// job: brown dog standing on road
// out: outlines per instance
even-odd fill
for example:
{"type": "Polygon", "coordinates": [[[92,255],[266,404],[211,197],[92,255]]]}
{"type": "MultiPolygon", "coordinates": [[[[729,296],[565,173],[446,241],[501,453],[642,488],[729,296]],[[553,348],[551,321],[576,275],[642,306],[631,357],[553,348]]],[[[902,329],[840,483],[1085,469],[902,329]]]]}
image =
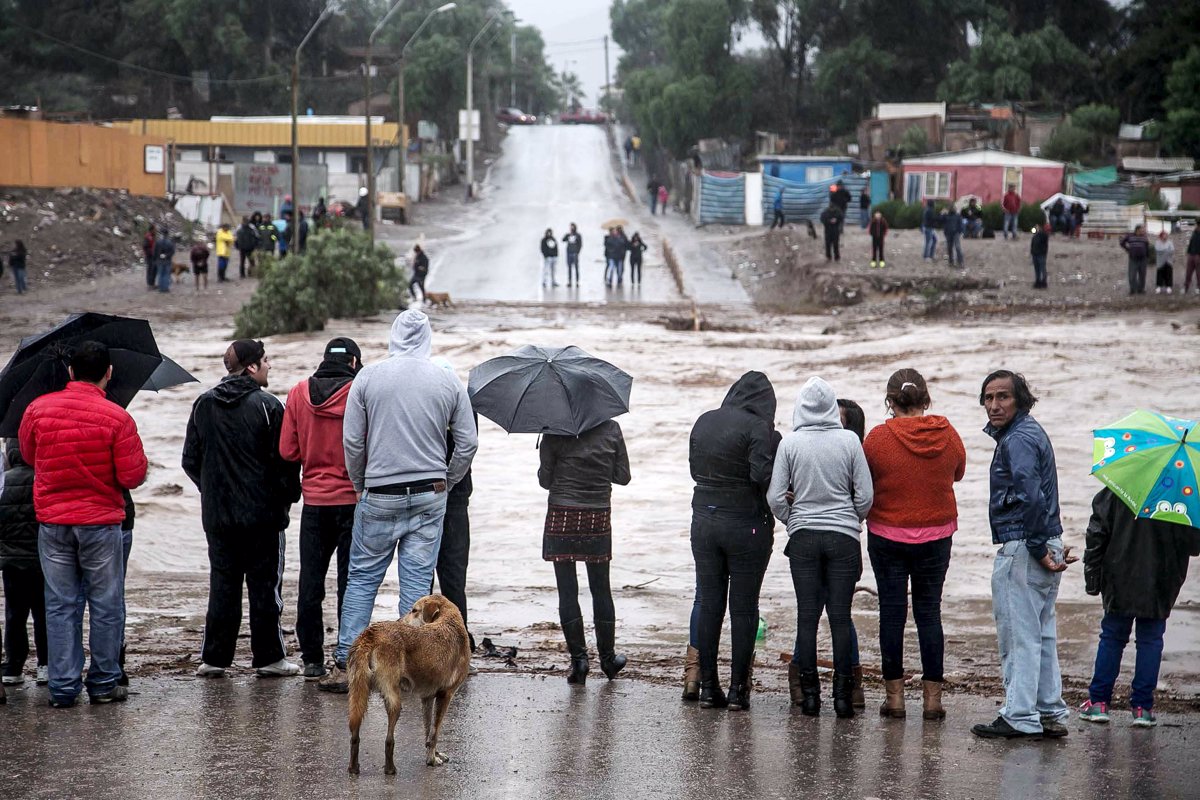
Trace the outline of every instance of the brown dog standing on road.
{"type": "Polygon", "coordinates": [[[384,774],[394,774],[394,730],[401,707],[401,693],[410,693],[422,699],[427,766],[441,766],[450,759],[436,749],[440,727],[450,701],[468,675],[470,656],[468,634],[461,615],[453,603],[440,595],[428,595],[417,601],[409,614],[399,620],[371,624],[353,643],[348,658],[350,753],[349,774],[359,774],[359,733],[372,688],[382,696],[388,716],[384,774]]]}

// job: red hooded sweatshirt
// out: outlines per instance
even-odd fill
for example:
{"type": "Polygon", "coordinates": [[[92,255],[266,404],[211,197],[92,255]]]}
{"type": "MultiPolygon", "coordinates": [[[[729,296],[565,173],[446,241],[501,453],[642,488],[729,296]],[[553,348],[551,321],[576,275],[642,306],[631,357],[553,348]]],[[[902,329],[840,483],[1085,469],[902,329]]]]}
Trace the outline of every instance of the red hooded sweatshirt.
{"type": "Polygon", "coordinates": [[[963,478],[966,462],[965,449],[958,434],[944,416],[924,415],[917,417],[897,417],[875,427],[867,436],[863,446],[872,478],[875,494],[874,502],[867,520],[869,529],[884,536],[910,542],[941,538],[933,529],[940,529],[941,536],[950,535],[956,527],[957,509],[953,484],[963,478]],[[887,528],[920,529],[927,535],[890,536],[887,528]]]}
{"type": "Polygon", "coordinates": [[[347,380],[329,395],[319,379],[314,377],[300,382],[289,392],[285,409],[280,440],[280,455],[287,461],[299,461],[302,466],[302,490],[304,504],[315,506],[354,505],[358,499],[347,473],[343,444],[343,420],[351,382],[347,380]],[[309,387],[311,381],[317,381],[317,385],[309,387]]]}

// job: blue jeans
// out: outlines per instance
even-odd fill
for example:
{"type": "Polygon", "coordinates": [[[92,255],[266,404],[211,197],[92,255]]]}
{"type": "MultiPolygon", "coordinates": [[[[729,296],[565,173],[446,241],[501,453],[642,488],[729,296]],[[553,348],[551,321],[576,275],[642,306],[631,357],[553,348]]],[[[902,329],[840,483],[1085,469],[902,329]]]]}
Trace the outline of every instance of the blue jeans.
{"type": "Polygon", "coordinates": [[[566,261],[568,273],[567,277],[568,285],[579,283],[579,251],[572,251],[568,249],[566,257],[566,261]]]}
{"type": "Polygon", "coordinates": [[[15,287],[18,294],[21,294],[25,292],[27,288],[26,278],[27,272],[25,268],[13,268],[13,272],[15,287]]]}
{"type": "Polygon", "coordinates": [[[870,218],[870,208],[860,208],[860,225],[862,229],[866,229],[868,226],[870,218]]]}
{"type": "Polygon", "coordinates": [[[1035,283],[1039,285],[1045,285],[1047,282],[1046,259],[1046,255],[1031,255],[1035,276],[1035,283]]]}
{"type": "MultiPolygon", "coordinates": [[[[1064,719],[1070,714],[1062,697],[1062,685],[1057,652],[1056,615],[1055,604],[1062,573],[1049,572],[1031,557],[1024,540],[1016,540],[1001,544],[995,560],[992,581],[993,604],[1006,697],[999,714],[1016,730],[1028,733],[1042,732],[1041,716],[1064,719]]],[[[1047,542],[1052,558],[1061,561],[1063,554],[1062,538],[1054,537],[1047,542]]]]}
{"type": "Polygon", "coordinates": [[[50,695],[56,701],[69,702],[78,696],[85,682],[90,696],[102,695],[113,689],[120,675],[119,656],[124,634],[125,613],[124,588],[123,533],[119,524],[100,526],[76,526],[41,524],[39,531],[39,555],[45,582],[45,589],[50,695]],[[85,597],[90,610],[89,648],[92,654],[86,682],[80,681],[84,663],[82,640],[82,601],[85,597]]]}
{"type": "Polygon", "coordinates": [[[160,259],[160,261],[157,266],[157,284],[159,292],[169,292],[172,280],[172,263],[168,260],[164,261],[160,259]]]}
{"type": "Polygon", "coordinates": [[[350,553],[349,571],[344,599],[335,661],[344,665],[351,644],[370,623],[378,589],[395,554],[400,593],[398,608],[399,616],[407,613],[418,600],[429,593],[438,556],[447,501],[447,492],[429,492],[413,495],[389,495],[373,493],[368,489],[356,508],[350,553]]]}
{"type": "Polygon", "coordinates": [[[964,257],[961,242],[961,234],[946,235],[946,250],[950,265],[956,264],[960,267],[964,265],[964,257]]]}
{"type": "MultiPolygon", "coordinates": [[[[1119,675],[1123,653],[1135,624],[1135,617],[1105,613],[1101,623],[1101,630],[1092,681],[1089,687],[1089,699],[1094,703],[1111,703],[1114,685],[1119,675]]],[[[1136,618],[1136,657],[1130,702],[1132,708],[1152,709],[1154,692],[1158,680],[1163,648],[1163,639],[1167,621],[1163,619],[1136,618]]]]}
{"type": "Polygon", "coordinates": [[[930,228],[922,228],[924,239],[923,258],[927,259],[931,259],[935,257],[937,240],[936,234],[934,230],[930,228]]]}
{"type": "Polygon", "coordinates": [[[609,258],[606,261],[605,283],[610,285],[619,282],[623,276],[623,259],[615,259],[609,258]]]}
{"type": "Polygon", "coordinates": [[[965,230],[967,235],[975,239],[982,232],[983,224],[981,219],[972,219],[970,220],[965,220],[965,230]]]}
{"type": "Polygon", "coordinates": [[[1010,232],[1015,239],[1017,235],[1017,223],[1018,215],[1005,212],[1003,220],[1003,235],[1006,240],[1010,232]]]}

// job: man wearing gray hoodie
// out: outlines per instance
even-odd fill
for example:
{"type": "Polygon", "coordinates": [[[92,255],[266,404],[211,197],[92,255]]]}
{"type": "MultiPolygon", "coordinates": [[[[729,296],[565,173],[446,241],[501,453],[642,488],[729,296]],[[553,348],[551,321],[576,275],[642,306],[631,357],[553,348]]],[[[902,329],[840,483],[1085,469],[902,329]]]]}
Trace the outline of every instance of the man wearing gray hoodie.
{"type": "Polygon", "coordinates": [[[448,492],[466,475],[477,447],[477,433],[466,389],[454,375],[430,361],[431,329],[427,315],[412,308],[401,313],[392,325],[388,360],[364,367],[352,382],[343,423],[343,443],[348,476],[360,499],[355,514],[348,576],[333,670],[320,682],[319,689],[336,692],[347,692],[346,659],[351,644],[370,622],[377,591],[395,555],[400,588],[399,612],[401,616],[429,591],[439,550],[448,492]],[[454,443],[452,455],[447,460],[447,430],[454,443]]]}
{"type": "Polygon", "coordinates": [[[817,670],[816,639],[824,588],[829,592],[825,602],[833,641],[835,671],[833,695],[837,717],[854,716],[851,694],[853,688],[850,613],[855,584],[862,573],[861,528],[873,501],[873,484],[863,450],[857,435],[841,426],[836,395],[831,386],[819,377],[811,377],[802,387],[795,406],[792,432],[783,438],[776,456],[767,498],[773,515],[786,524],[789,540],[784,553],[788,556],[797,599],[797,652],[803,714],[816,717],[820,708],[820,685],[817,670]]]}

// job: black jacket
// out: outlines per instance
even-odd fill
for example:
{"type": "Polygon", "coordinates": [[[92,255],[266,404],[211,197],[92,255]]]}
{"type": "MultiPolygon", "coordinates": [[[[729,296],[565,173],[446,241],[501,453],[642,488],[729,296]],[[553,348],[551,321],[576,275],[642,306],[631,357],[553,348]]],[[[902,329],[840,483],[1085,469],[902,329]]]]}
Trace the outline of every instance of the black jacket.
{"type": "Polygon", "coordinates": [[[259,234],[252,225],[246,223],[239,226],[235,234],[235,248],[242,252],[251,252],[257,248],[259,241],[259,234]]]}
{"type": "Polygon", "coordinates": [[[625,244],[621,237],[614,235],[606,235],[604,238],[604,250],[606,259],[617,260],[623,260],[625,252],[625,244]]]}
{"type": "Polygon", "coordinates": [[[542,438],[540,450],[539,484],[550,492],[548,500],[551,505],[586,508],[609,508],[611,504],[611,484],[627,485],[631,478],[628,456],[620,425],[613,420],[609,420],[575,437],[560,435],[547,435],[542,438]]]}
{"type": "Polygon", "coordinates": [[[568,253],[572,253],[576,254],[580,252],[582,245],[582,235],[576,232],[574,233],[568,233],[564,236],[562,241],[566,243],[568,253]]]}
{"type": "Polygon", "coordinates": [[[1151,619],[1168,619],[1187,574],[1189,558],[1200,555],[1200,529],[1155,519],[1138,518],[1110,489],[1104,488],[1094,498],[1092,515],[1086,531],[1086,548],[1083,558],[1086,593],[1102,595],[1105,612],[1151,619]]]}
{"type": "Polygon", "coordinates": [[[851,193],[843,184],[831,192],[831,204],[843,210],[843,216],[851,201],[851,193]]]}
{"type": "Polygon", "coordinates": [[[284,407],[279,400],[265,391],[248,375],[227,377],[196,400],[188,423],[182,461],[183,470],[200,489],[203,527],[209,533],[244,532],[271,536],[287,528],[289,506],[301,499],[300,463],[287,462],[278,454],[284,407]]]}
{"type": "Polygon", "coordinates": [[[1193,232],[1189,240],[1186,253],[1189,255],[1200,255],[1200,227],[1197,227],[1193,232]]]}
{"type": "Polygon", "coordinates": [[[545,257],[557,257],[558,253],[558,244],[554,237],[548,235],[543,237],[540,243],[541,254],[545,257]]]}
{"type": "Polygon", "coordinates": [[[819,220],[823,225],[826,238],[837,238],[840,234],[840,226],[843,216],[841,210],[836,206],[830,204],[821,214],[819,220]]]}
{"type": "Polygon", "coordinates": [[[694,425],[689,438],[689,465],[694,484],[692,508],[737,512],[772,518],[766,502],[766,492],[771,480],[775,454],[782,437],[773,427],[777,405],[775,393],[769,379],[762,372],[752,371],[742,376],[729,390],[720,408],[703,413],[694,425]]]}
{"type": "Polygon", "coordinates": [[[1046,256],[1048,253],[1048,247],[1049,237],[1043,228],[1039,228],[1032,236],[1030,244],[1030,250],[1031,256],[1046,256]]]}
{"type": "Polygon", "coordinates": [[[10,447],[8,454],[10,466],[5,473],[4,487],[0,497],[0,567],[33,568],[39,566],[38,543],[38,523],[34,509],[33,496],[34,473],[32,467],[25,463],[17,447],[10,447]]]}
{"type": "Polygon", "coordinates": [[[413,266],[414,277],[421,278],[425,277],[428,273],[429,269],[429,258],[423,250],[414,257],[413,266]]]}
{"type": "Polygon", "coordinates": [[[641,264],[643,260],[643,252],[649,248],[640,237],[629,241],[628,249],[629,251],[631,264],[641,264]]]}

